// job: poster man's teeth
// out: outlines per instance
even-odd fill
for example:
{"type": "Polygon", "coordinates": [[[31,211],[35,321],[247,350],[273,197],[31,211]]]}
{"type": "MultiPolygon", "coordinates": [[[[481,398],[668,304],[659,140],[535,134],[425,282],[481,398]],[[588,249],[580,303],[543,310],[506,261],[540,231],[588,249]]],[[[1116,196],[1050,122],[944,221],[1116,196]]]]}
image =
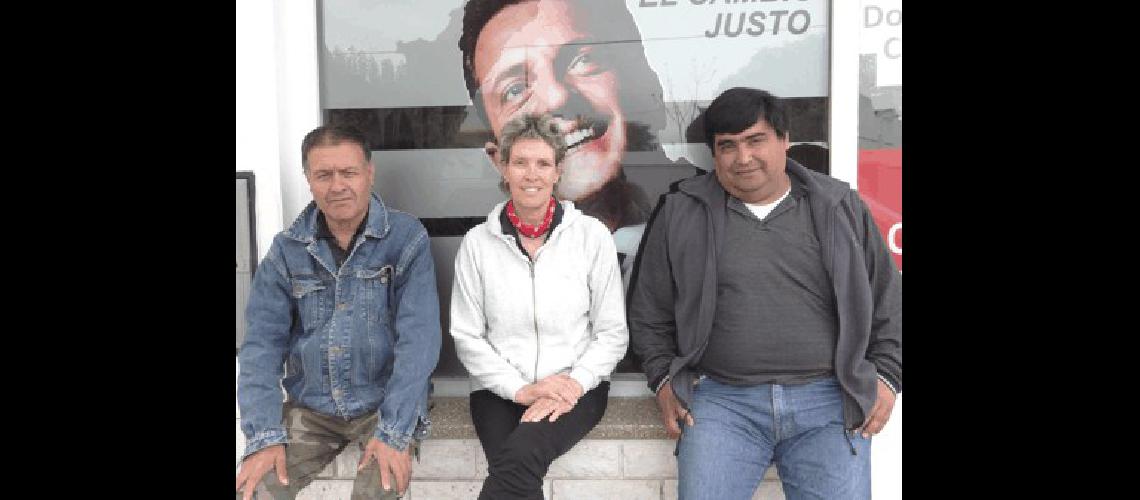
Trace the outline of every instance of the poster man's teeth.
{"type": "Polygon", "coordinates": [[[564,140],[567,145],[575,145],[580,142],[592,135],[592,129],[588,128],[577,130],[565,136],[564,140]]]}

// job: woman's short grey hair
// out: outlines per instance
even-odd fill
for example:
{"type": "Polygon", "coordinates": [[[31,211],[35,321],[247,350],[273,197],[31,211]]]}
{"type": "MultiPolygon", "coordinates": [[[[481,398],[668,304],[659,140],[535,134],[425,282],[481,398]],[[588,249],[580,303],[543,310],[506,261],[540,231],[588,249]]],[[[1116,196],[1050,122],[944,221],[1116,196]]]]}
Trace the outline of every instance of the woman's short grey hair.
{"type": "Polygon", "coordinates": [[[500,139],[500,161],[505,164],[509,163],[511,148],[518,139],[539,139],[543,141],[553,149],[555,158],[555,164],[559,168],[567,150],[563,135],[559,132],[553,117],[549,114],[524,114],[509,121],[504,125],[499,135],[500,139]]]}

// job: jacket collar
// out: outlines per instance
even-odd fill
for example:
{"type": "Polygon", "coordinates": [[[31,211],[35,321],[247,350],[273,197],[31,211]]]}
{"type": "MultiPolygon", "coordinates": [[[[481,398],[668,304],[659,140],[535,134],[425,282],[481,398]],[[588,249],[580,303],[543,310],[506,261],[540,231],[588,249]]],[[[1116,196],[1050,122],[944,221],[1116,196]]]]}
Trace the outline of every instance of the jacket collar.
{"type": "MultiPolygon", "coordinates": [[[[504,234],[499,214],[503,211],[508,200],[505,200],[495,205],[485,220],[485,228],[498,238],[508,238],[508,235],[504,234]]],[[[551,236],[562,231],[563,228],[567,226],[581,215],[581,212],[575,207],[573,202],[568,200],[558,201],[563,211],[562,219],[558,225],[552,231],[551,236]]]]}
{"type": "MultiPolygon", "coordinates": [[[[799,180],[810,195],[818,196],[825,206],[832,206],[840,201],[850,188],[848,183],[833,178],[807,169],[791,158],[787,158],[786,171],[789,176],[794,176],[799,180]]],[[[709,206],[719,206],[724,203],[727,193],[720,183],[714,171],[710,171],[705,174],[692,177],[683,181],[678,184],[678,190],[696,198],[709,206]]]]}
{"type": "MultiPolygon", "coordinates": [[[[321,214],[314,201],[310,201],[284,234],[288,237],[298,241],[311,244],[315,241],[317,226],[317,218],[321,214]]],[[[388,210],[377,193],[371,192],[368,215],[362,235],[382,239],[388,232],[390,227],[388,210]]]]}

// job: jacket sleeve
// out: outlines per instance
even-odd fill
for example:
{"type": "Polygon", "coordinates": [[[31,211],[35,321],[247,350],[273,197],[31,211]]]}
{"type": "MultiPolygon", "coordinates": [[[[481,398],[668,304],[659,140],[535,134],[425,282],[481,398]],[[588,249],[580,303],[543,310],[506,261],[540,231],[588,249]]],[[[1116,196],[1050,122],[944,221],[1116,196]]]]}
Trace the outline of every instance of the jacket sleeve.
{"type": "Polygon", "coordinates": [[[395,341],[392,373],[385,387],[385,396],[378,410],[379,416],[375,437],[398,450],[406,448],[421,422],[428,421],[427,403],[430,387],[430,377],[437,364],[441,343],[441,330],[439,320],[439,305],[433,261],[427,231],[417,222],[417,229],[398,260],[393,285],[393,317],[395,341]]]}
{"type": "Polygon", "coordinates": [[[629,339],[623,300],[623,285],[616,247],[612,236],[604,225],[594,219],[590,219],[592,229],[590,233],[593,253],[587,281],[590,297],[589,318],[592,329],[590,343],[571,368],[569,375],[581,385],[584,392],[591,390],[599,384],[604,376],[610,375],[627,350],[629,339]]]}
{"type": "Polygon", "coordinates": [[[483,284],[480,260],[476,254],[474,236],[469,233],[463,240],[456,256],[450,311],[450,332],[454,340],[458,357],[470,375],[482,385],[503,399],[513,402],[515,393],[528,383],[520,372],[498,354],[487,339],[483,284]]]}
{"type": "Polygon", "coordinates": [[[869,210],[858,194],[852,189],[850,202],[860,223],[860,237],[872,293],[873,313],[870,338],[866,358],[874,364],[879,375],[887,380],[896,392],[902,392],[902,276],[869,210]]]}
{"type": "Polygon", "coordinates": [[[666,203],[660,207],[660,211],[650,224],[638,257],[637,271],[630,285],[629,316],[630,341],[634,353],[641,358],[650,390],[655,391],[667,374],[671,362],[676,355],[676,324],[674,315],[675,295],[667,244],[669,220],[672,206],[666,197],[666,203]]]}
{"type": "Polygon", "coordinates": [[[243,458],[266,447],[287,442],[287,435],[282,420],[282,405],[284,398],[280,383],[292,323],[295,319],[292,288],[284,262],[278,235],[253,277],[245,315],[247,329],[239,355],[238,401],[241,417],[241,429],[247,440],[243,458]]]}

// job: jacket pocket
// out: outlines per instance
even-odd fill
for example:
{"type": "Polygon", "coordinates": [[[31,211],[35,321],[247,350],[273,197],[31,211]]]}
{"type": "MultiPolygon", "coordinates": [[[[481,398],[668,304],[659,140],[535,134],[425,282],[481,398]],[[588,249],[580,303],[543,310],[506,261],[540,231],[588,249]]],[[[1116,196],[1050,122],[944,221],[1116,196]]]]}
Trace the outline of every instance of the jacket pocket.
{"type": "Polygon", "coordinates": [[[322,320],[322,315],[327,304],[324,296],[328,286],[317,275],[297,275],[290,279],[292,287],[291,295],[297,302],[298,311],[301,317],[302,324],[306,332],[312,331],[322,320]]]}
{"type": "Polygon", "coordinates": [[[358,297],[362,300],[356,305],[365,311],[365,332],[366,342],[363,346],[366,350],[361,383],[368,383],[377,380],[394,346],[393,319],[390,312],[390,301],[392,297],[392,283],[394,268],[390,265],[376,266],[359,270],[356,275],[360,282],[358,297]]]}

